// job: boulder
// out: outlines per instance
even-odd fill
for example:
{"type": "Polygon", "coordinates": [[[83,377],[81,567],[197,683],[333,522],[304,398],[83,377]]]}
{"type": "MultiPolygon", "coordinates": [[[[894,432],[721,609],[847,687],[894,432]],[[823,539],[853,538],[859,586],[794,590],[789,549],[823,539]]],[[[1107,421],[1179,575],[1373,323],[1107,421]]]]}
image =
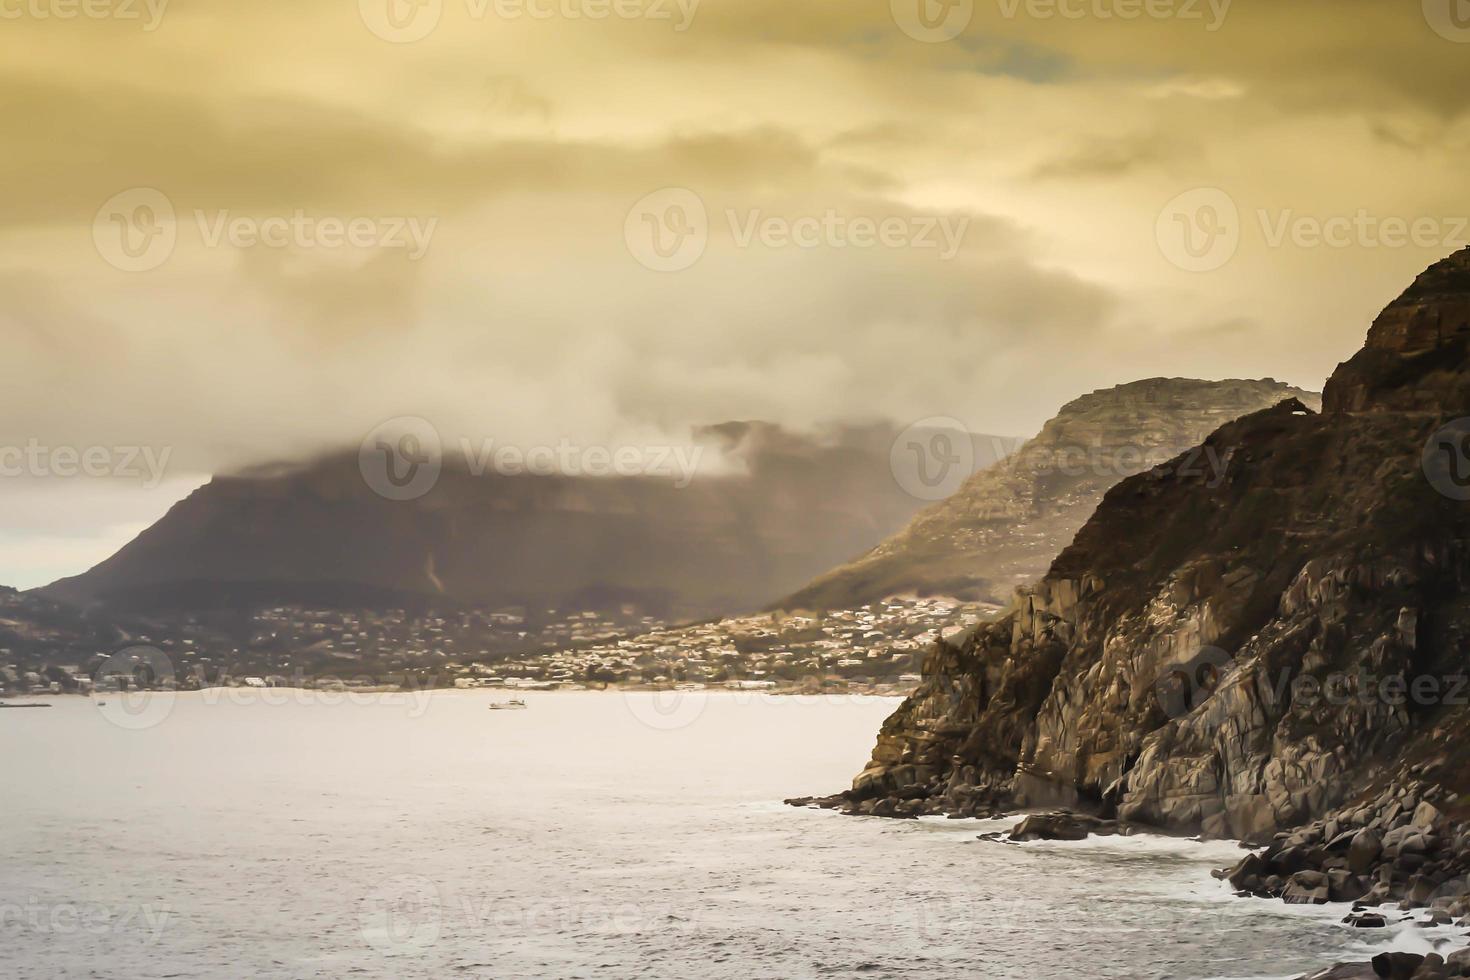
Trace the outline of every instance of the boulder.
{"type": "Polygon", "coordinates": [[[1337,902],[1354,902],[1364,897],[1370,889],[1370,883],[1366,877],[1352,874],[1346,870],[1333,870],[1327,872],[1327,876],[1331,900],[1337,902]]]}
{"type": "Polygon", "coordinates": [[[1216,874],[1228,881],[1236,890],[1258,891],[1267,867],[1265,861],[1259,854],[1249,853],[1233,868],[1216,874]]]}
{"type": "Polygon", "coordinates": [[[1359,831],[1353,837],[1348,848],[1347,855],[1349,869],[1356,874],[1365,874],[1371,870],[1382,852],[1383,836],[1375,829],[1368,828],[1359,831]]]}
{"type": "Polygon", "coordinates": [[[1384,980],[1412,980],[1414,973],[1426,958],[1419,954],[1404,952],[1385,952],[1373,957],[1371,964],[1376,975],[1384,980]]]}
{"type": "Polygon", "coordinates": [[[1356,928],[1386,928],[1388,923],[1386,919],[1382,914],[1367,912],[1351,914],[1342,921],[1356,928]]]}
{"type": "Polygon", "coordinates": [[[1412,975],[1413,980],[1447,980],[1451,975],[1443,957],[1436,953],[1428,953],[1412,975]]]}
{"type": "Polygon", "coordinates": [[[1405,904],[1414,908],[1427,906],[1434,896],[1436,885],[1433,880],[1422,875],[1415,875],[1410,880],[1405,896],[1405,904]]]}
{"type": "Polygon", "coordinates": [[[1319,872],[1303,871],[1292,876],[1282,893],[1282,899],[1289,904],[1326,904],[1330,899],[1329,887],[1325,875],[1319,872]]]}
{"type": "Polygon", "coordinates": [[[1268,850],[1266,859],[1274,872],[1285,875],[1290,875],[1309,867],[1310,863],[1307,847],[1298,845],[1286,847],[1274,853],[1268,850]]]}
{"type": "Polygon", "coordinates": [[[1104,822],[1095,819],[1064,812],[1029,815],[1011,830],[1011,839],[1019,841],[1053,840],[1076,841],[1085,839],[1104,822]]]}
{"type": "Polygon", "coordinates": [[[1415,827],[1427,829],[1434,829],[1442,819],[1442,813],[1428,801],[1420,802],[1414,811],[1410,823],[1415,827]]]}

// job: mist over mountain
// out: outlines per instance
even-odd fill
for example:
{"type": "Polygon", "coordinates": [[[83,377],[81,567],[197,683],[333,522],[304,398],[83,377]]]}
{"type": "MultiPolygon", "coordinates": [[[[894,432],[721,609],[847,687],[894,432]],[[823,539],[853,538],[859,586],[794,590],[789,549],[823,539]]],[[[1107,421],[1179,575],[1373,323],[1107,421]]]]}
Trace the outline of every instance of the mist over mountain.
{"type": "MultiPolygon", "coordinates": [[[[412,500],[388,500],[368,484],[357,451],[334,454],[305,464],[268,464],[208,482],[115,555],[83,574],[53,583],[42,591],[50,597],[127,609],[200,608],[298,602],[322,605],[375,606],[425,602],[602,609],[629,603],[662,618],[685,619],[751,611],[896,531],[924,503],[898,485],[889,461],[897,430],[887,424],[839,427],[818,438],[757,422],[731,422],[696,433],[713,454],[688,483],[668,476],[588,476],[507,474],[448,449],[433,488],[412,500]]],[[[1012,441],[974,435],[976,464],[989,465],[1012,441]]]]}

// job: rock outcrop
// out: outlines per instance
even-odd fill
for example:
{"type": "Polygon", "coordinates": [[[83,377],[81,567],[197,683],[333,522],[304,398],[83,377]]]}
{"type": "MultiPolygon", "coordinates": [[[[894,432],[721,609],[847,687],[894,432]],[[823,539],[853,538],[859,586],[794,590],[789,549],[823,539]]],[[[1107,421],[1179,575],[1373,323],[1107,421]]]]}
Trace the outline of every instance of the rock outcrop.
{"type": "MultiPolygon", "coordinates": [[[[1038,579],[1096,508],[1106,491],[1124,478],[1152,469],[1195,447],[1223,423],[1294,397],[1316,409],[1321,396],[1270,379],[1210,381],[1154,378],[1093,392],[1064,405],[1036,436],[1003,461],[976,473],[952,496],[918,513],[906,528],[856,560],[832,570],[775,605],[785,609],[848,609],[899,594],[949,595],[968,600],[1005,600],[1016,587],[1038,579]]],[[[1202,451],[1179,462],[1181,466],[1213,475],[1222,461],[1202,451]]]]}
{"type": "MultiPolygon", "coordinates": [[[[1458,829],[1426,837],[1399,833],[1426,799],[1451,823],[1461,818],[1470,773],[1459,748],[1470,729],[1470,597],[1470,432],[1450,423],[1470,413],[1470,249],[1436,264],[1376,319],[1363,350],[1337,369],[1325,390],[1321,414],[1294,398],[1221,426],[1201,446],[1226,463],[1219,478],[1172,462],[1116,485],[1037,586],[1019,591],[1008,614],[930,652],[922,685],[884,724],[870,763],[837,803],[852,812],[983,813],[1026,806],[1062,805],[1166,829],[1270,842],[1279,831],[1321,825],[1321,843],[1299,843],[1314,855],[1289,875],[1270,867],[1256,877],[1280,879],[1262,890],[1310,900],[1380,886],[1385,854],[1396,847],[1387,893],[1416,888],[1399,862],[1405,846],[1460,854],[1458,829]],[[1414,799],[1377,804],[1384,791],[1402,789],[1413,765],[1414,799]]],[[[1440,870],[1458,875],[1458,858],[1445,857],[1440,870]]]]}
{"type": "MultiPolygon", "coordinates": [[[[1470,914],[1470,830],[1457,826],[1445,814],[1458,803],[1458,795],[1422,780],[1422,776],[1407,774],[1385,785],[1375,797],[1354,802],[1294,831],[1277,833],[1265,849],[1246,855],[1236,866],[1216,872],[1242,895],[1281,898],[1295,904],[1357,903],[1373,907],[1396,901],[1402,909],[1431,908],[1435,912],[1428,925],[1447,925],[1470,914]]],[[[1382,927],[1381,914],[1350,916],[1348,922],[1359,927],[1382,927]]]]}

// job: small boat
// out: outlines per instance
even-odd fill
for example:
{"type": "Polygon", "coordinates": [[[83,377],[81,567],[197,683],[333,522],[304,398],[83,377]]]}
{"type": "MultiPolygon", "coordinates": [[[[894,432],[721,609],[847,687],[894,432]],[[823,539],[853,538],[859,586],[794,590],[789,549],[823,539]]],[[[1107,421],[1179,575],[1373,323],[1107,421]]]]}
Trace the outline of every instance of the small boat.
{"type": "Polygon", "coordinates": [[[496,702],[489,705],[489,710],[523,710],[528,707],[526,702],[523,699],[516,698],[503,702],[496,702]]]}

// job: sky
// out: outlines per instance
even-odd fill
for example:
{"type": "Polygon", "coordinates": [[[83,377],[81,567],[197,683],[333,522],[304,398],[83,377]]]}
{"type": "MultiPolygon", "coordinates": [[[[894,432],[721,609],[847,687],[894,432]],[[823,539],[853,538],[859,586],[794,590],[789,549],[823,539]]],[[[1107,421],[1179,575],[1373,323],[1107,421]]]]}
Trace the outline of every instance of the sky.
{"type": "Polygon", "coordinates": [[[1,0],[0,321],[4,322],[0,582],[33,586],[101,560],[212,474],[356,445],[391,418],[418,417],[451,438],[519,445],[681,445],[697,424],[759,418],[804,432],[837,422],[956,420],[979,432],[1026,436],[1075,395],[1149,376],[1273,377],[1313,389],[1359,345],[1373,315],[1427,265],[1470,241],[1464,163],[1470,142],[1470,4],[1459,0],[283,0],[1,0]]]}

